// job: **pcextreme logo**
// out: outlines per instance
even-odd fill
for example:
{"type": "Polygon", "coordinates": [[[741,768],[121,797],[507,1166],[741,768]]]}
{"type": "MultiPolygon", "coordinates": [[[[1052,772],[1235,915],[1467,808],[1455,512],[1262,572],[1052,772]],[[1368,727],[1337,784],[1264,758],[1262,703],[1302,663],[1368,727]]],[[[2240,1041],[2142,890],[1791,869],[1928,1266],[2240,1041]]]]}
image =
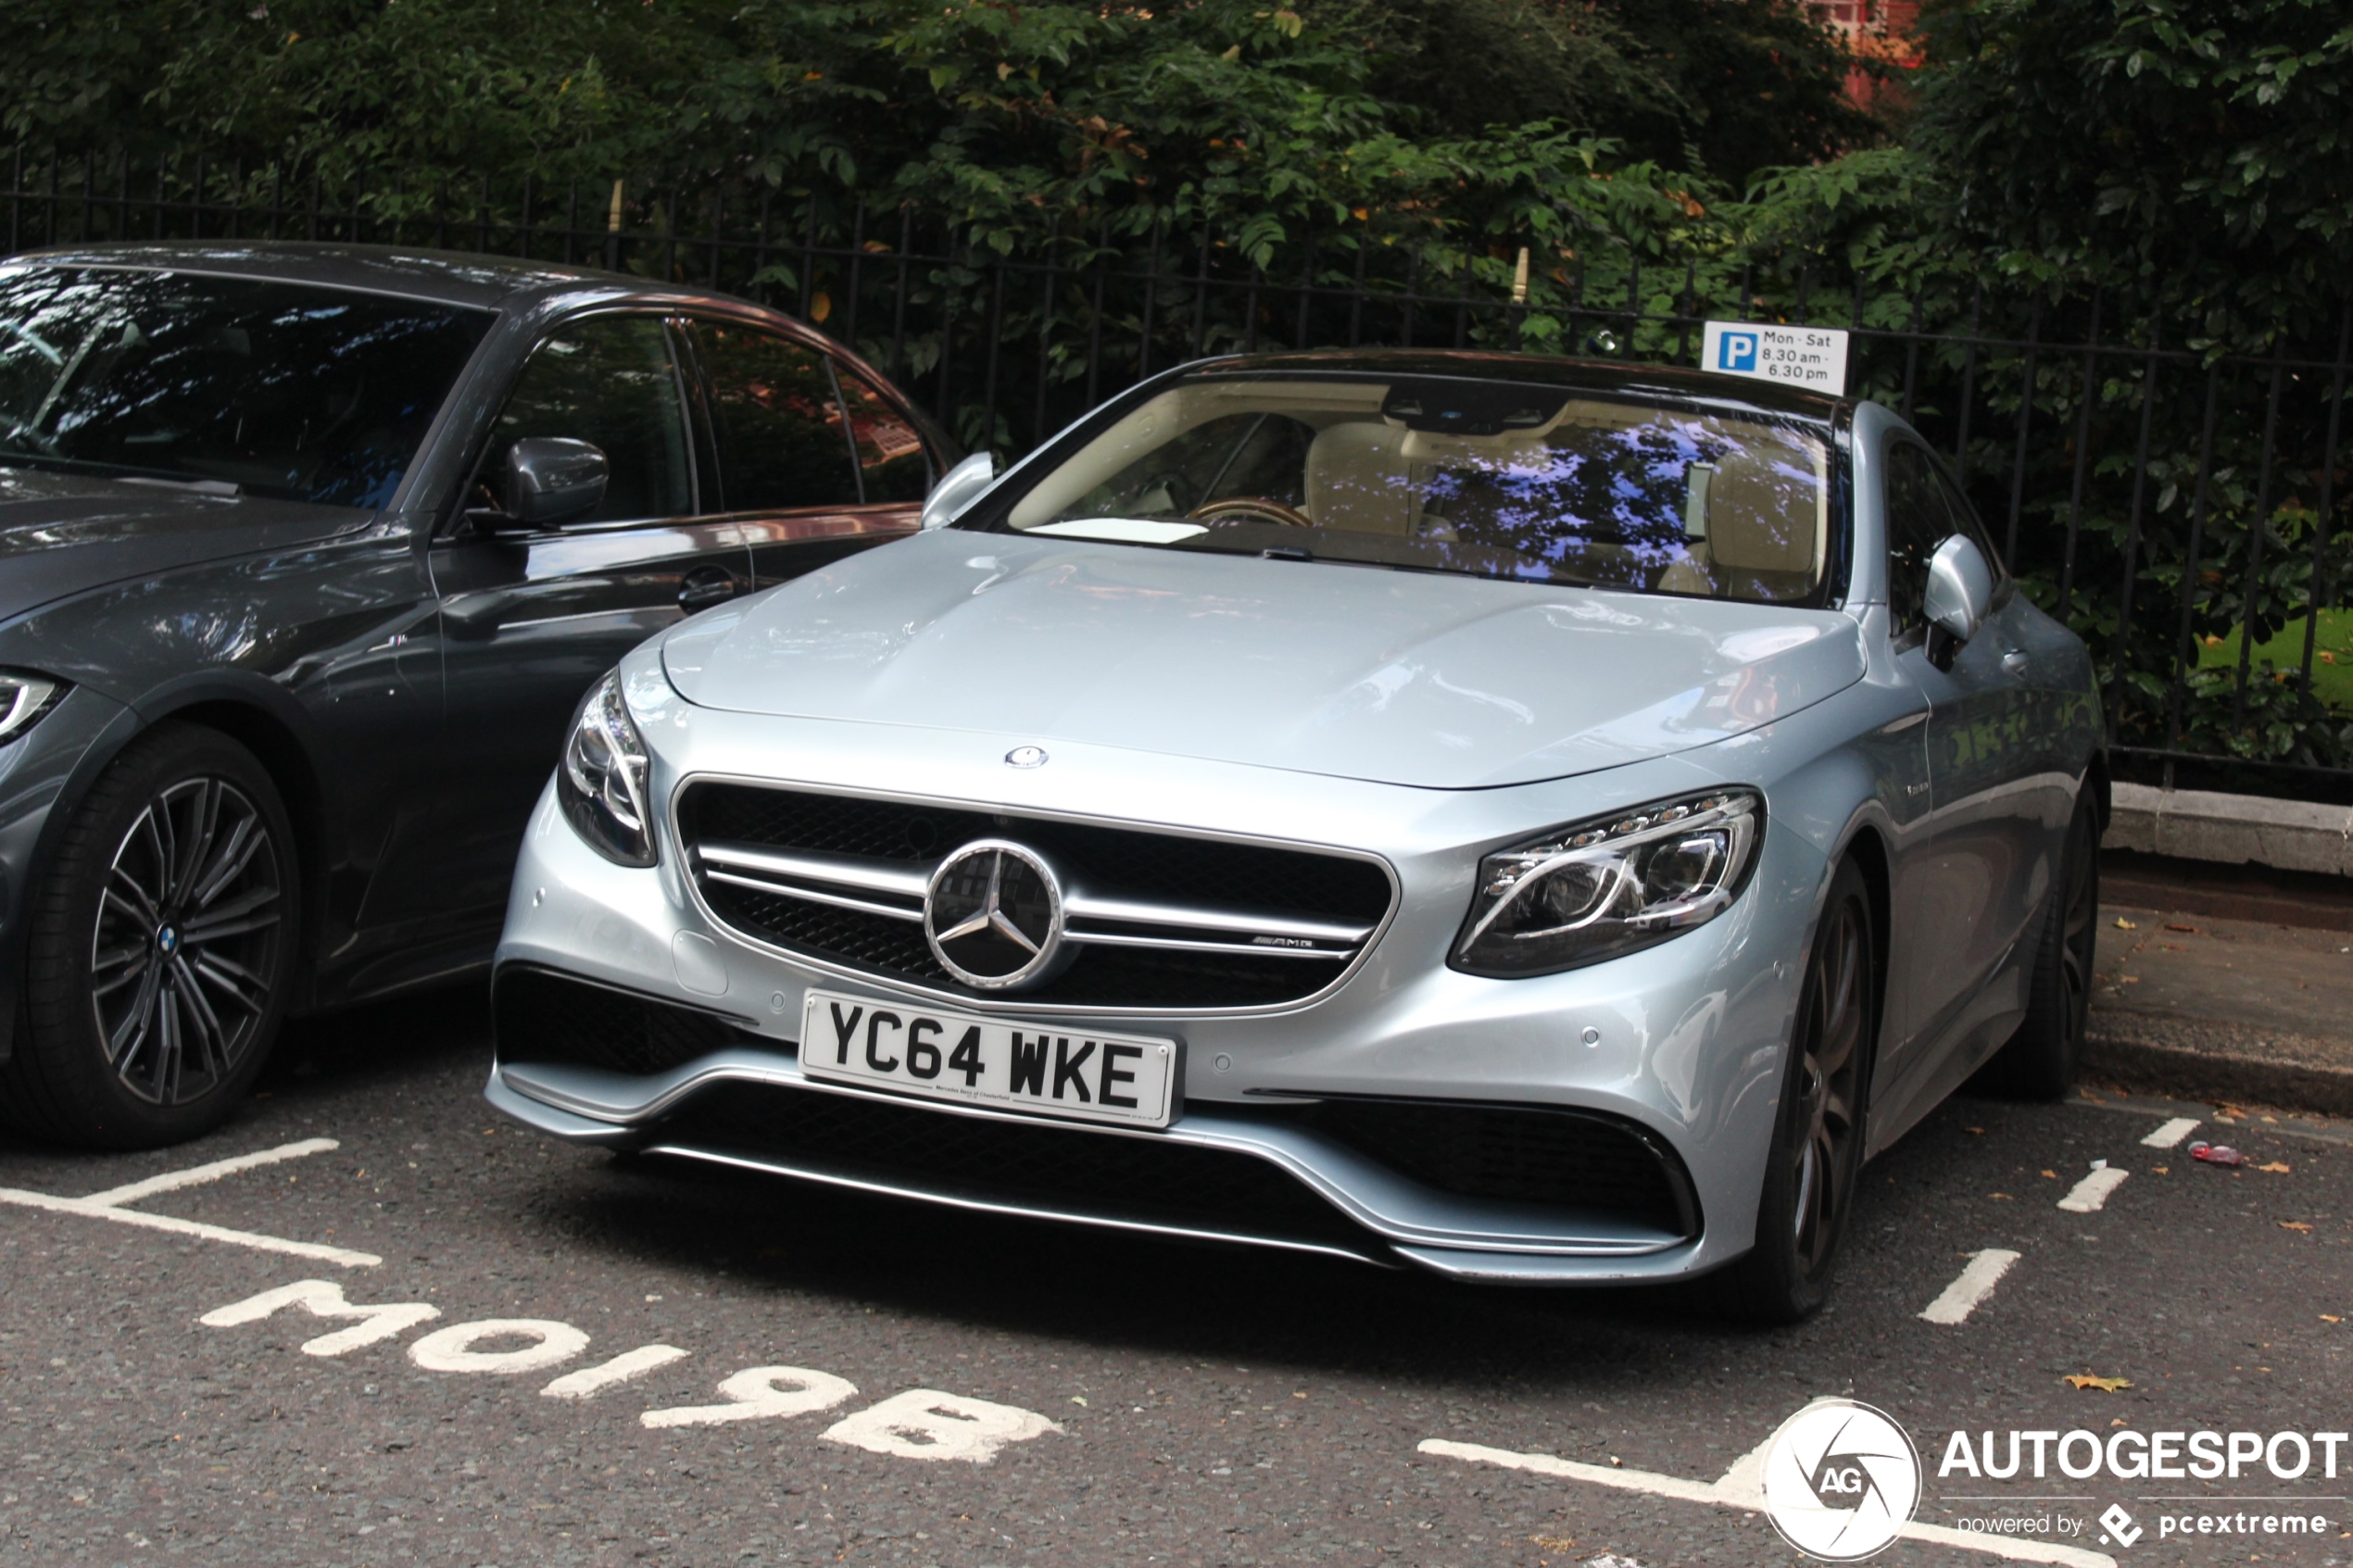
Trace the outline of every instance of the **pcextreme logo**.
{"type": "Polygon", "coordinates": [[[1823,1399],[1807,1406],[1785,1422],[1772,1438],[1764,1464],[1763,1487],[1768,1519],[1786,1541],[1801,1552],[1824,1561],[1844,1562],[1869,1558],[1889,1545],[1914,1515],[1921,1493],[1922,1464],[1909,1436],[1891,1417],[1871,1406],[1846,1399],[1823,1399]]]}

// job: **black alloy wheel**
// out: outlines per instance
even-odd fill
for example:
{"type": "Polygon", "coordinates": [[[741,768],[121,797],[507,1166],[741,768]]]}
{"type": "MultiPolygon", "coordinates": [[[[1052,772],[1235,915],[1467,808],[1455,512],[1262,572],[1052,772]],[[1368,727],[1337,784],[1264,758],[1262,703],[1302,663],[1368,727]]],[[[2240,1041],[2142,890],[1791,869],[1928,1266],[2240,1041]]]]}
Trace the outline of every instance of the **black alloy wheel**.
{"type": "Polygon", "coordinates": [[[115,850],[94,923],[87,990],[95,1025],[112,1073],[126,1092],[152,1104],[170,1108],[195,1101],[229,1081],[252,1047],[270,1010],[285,903],[277,849],[258,807],[235,784],[216,775],[178,780],[148,801],[115,850]]]}
{"type": "Polygon", "coordinates": [[[290,991],[301,931],[298,864],[291,822],[271,778],[249,751],[215,731],[168,721],[128,744],[71,810],[30,901],[24,998],[12,1059],[0,1068],[0,1116],[19,1130],[53,1141],[112,1148],[157,1148],[201,1135],[231,1117],[266,1060],[290,991]]]}
{"type": "Polygon", "coordinates": [[[2016,1098],[2045,1100],[2060,1098],[2072,1090],[2087,1048],[2091,985],[2095,965],[2099,898],[2098,810],[2087,786],[2077,801],[2041,921],[2026,1015],[2016,1033],[1981,1074],[1982,1087],[2016,1098]]]}
{"type": "Polygon", "coordinates": [[[1799,1060],[1798,1143],[1793,1152],[1795,1194],[1791,1231],[1799,1261],[1810,1273],[1825,1269],[1835,1248],[1859,1164],[1861,1073],[1869,1030],[1866,1015],[1871,988],[1864,971],[1869,949],[1867,910],[1858,900],[1844,900],[1831,911],[1811,958],[1793,1049],[1799,1060]]]}
{"type": "Polygon", "coordinates": [[[1808,1317],[1825,1301],[1862,1168],[1866,1109],[1878,1035],[1879,997],[1875,928],[1869,892],[1859,870],[1846,861],[1833,877],[1804,972],[1772,1144],[1768,1151],[1752,1250],[1716,1277],[1719,1300],[1733,1315],[1754,1323],[1788,1323],[1808,1317]]]}

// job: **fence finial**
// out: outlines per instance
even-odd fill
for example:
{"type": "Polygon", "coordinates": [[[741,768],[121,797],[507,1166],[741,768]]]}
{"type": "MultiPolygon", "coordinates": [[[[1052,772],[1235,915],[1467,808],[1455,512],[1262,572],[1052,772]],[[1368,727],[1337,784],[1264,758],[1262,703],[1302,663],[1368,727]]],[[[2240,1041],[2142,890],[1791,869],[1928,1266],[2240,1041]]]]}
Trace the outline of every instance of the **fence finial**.
{"type": "Polygon", "coordinates": [[[1522,245],[1518,250],[1516,263],[1510,301],[1515,305],[1525,305],[1528,298],[1529,280],[1530,256],[1529,247],[1522,245]]]}
{"type": "Polygon", "coordinates": [[[613,182],[608,219],[608,232],[617,233],[622,230],[624,183],[622,179],[616,179],[613,182]]]}

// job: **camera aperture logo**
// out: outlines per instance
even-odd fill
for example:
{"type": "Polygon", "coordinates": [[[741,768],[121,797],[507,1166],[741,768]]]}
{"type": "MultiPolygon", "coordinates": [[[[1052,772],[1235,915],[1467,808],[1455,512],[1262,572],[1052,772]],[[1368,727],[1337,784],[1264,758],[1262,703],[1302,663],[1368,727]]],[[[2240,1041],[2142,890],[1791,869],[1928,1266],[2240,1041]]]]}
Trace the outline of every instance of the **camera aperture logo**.
{"type": "Polygon", "coordinates": [[[1763,1488],[1768,1516],[1780,1536],[1796,1549],[1818,1560],[1842,1562],[1860,1561],[1884,1549],[1912,1518],[1921,1492],[1922,1464],[1908,1434],[1883,1411],[1850,1399],[1823,1399],[1809,1405],[1789,1419],[1775,1435],[1764,1461],[1763,1488]]]}

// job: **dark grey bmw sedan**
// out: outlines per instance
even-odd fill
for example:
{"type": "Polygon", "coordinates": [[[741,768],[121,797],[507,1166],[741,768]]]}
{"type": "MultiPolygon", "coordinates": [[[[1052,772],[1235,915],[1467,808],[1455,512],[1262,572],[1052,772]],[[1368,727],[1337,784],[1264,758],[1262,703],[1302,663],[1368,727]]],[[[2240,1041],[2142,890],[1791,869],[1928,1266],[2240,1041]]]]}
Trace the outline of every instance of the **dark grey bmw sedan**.
{"type": "Polygon", "coordinates": [[[441,979],[488,962],[524,825],[584,692],[628,649],[678,618],[913,529],[925,492],[955,454],[880,374],[815,332],[738,300],[582,270],[367,246],[229,243],[43,252],[0,263],[0,1119],[33,1136],[121,1148],[187,1138],[226,1118],[260,1068],[282,1018],[441,979]]]}

